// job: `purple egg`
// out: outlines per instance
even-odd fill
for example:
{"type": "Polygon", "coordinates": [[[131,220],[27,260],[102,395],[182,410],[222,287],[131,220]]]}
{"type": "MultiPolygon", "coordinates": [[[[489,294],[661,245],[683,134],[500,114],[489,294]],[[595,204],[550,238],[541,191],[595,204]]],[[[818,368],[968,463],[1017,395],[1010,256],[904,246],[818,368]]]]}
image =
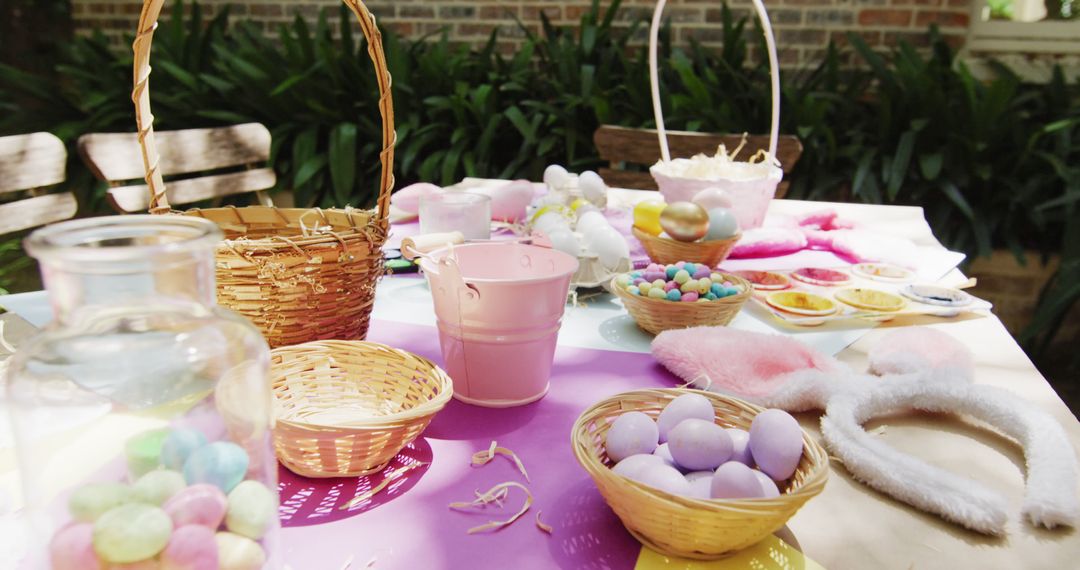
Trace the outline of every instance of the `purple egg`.
{"type": "Polygon", "coordinates": [[[690,276],[694,279],[699,279],[706,278],[711,276],[712,272],[710,268],[704,265],[698,265],[694,273],[690,276]]]}
{"type": "Polygon", "coordinates": [[[660,414],[657,421],[659,432],[660,442],[667,442],[668,434],[673,428],[686,419],[698,419],[713,422],[715,418],[715,410],[707,397],[695,393],[686,393],[677,397],[667,404],[660,414]]]}
{"type": "Polygon", "coordinates": [[[665,464],[664,459],[658,456],[649,454],[637,454],[626,458],[617,463],[612,469],[614,473],[630,479],[638,480],[641,472],[646,468],[653,465],[661,465],[665,464]]]}
{"type": "Polygon", "coordinates": [[[652,465],[641,471],[639,482],[650,487],[675,495],[681,495],[685,496],[690,494],[690,485],[680,472],[674,468],[666,465],[652,465]]]}
{"type": "Polygon", "coordinates": [[[681,470],[670,453],[669,445],[665,443],[658,446],[652,455],[661,458],[668,465],[681,470]]]}
{"type": "Polygon", "coordinates": [[[759,469],[775,480],[785,480],[793,475],[801,458],[803,449],[802,431],[797,421],[789,413],[776,409],[769,409],[757,415],[753,421],[750,429],[749,444],[753,458],[759,469]]]}
{"type": "Polygon", "coordinates": [[[690,496],[694,498],[707,499],[711,499],[711,485],[714,474],[712,471],[696,471],[685,474],[685,477],[690,486],[690,496]]]}
{"type": "Polygon", "coordinates": [[[679,286],[677,282],[671,281],[670,281],[665,283],[664,288],[665,292],[668,292],[672,290],[676,290],[679,286]]]}
{"type": "Polygon", "coordinates": [[[662,271],[658,270],[649,270],[644,275],[645,279],[651,282],[658,280],[666,280],[666,273],[662,271]]]}
{"type": "Polygon", "coordinates": [[[627,412],[618,417],[613,423],[606,436],[605,446],[609,458],[616,463],[628,457],[638,454],[651,454],[658,445],[658,429],[656,423],[648,416],[641,412],[627,412]]]}
{"type": "Polygon", "coordinates": [[[710,421],[692,418],[684,420],[669,432],[668,442],[670,451],[676,463],[681,467],[693,471],[712,469],[726,462],[731,457],[733,447],[731,439],[724,429],[710,421]]]}
{"type": "Polygon", "coordinates": [[[730,461],[717,468],[711,483],[711,497],[715,499],[735,499],[758,498],[763,495],[762,486],[753,470],[740,462],[730,461]]]}
{"type": "Polygon", "coordinates": [[[733,453],[731,459],[733,461],[737,461],[751,467],[755,466],[754,461],[749,446],[749,433],[744,430],[736,428],[726,428],[725,430],[731,438],[733,443],[733,453]]]}
{"type": "Polygon", "coordinates": [[[762,472],[754,469],[753,473],[757,478],[762,488],[762,496],[765,498],[774,498],[779,496],[780,494],[779,490],[776,484],[769,476],[762,472]]]}

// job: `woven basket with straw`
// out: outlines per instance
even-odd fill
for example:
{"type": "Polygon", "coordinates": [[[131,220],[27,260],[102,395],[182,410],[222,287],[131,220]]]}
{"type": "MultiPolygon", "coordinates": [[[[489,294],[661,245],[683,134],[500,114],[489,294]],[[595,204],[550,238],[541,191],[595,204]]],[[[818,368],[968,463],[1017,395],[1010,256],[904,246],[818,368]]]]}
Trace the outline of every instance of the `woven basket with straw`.
{"type": "Polygon", "coordinates": [[[752,285],[743,278],[731,274],[721,273],[725,279],[741,290],[738,294],[706,302],[675,302],[664,299],[655,299],[640,295],[633,295],[613,280],[610,284],[610,289],[622,300],[623,304],[640,328],[654,335],[666,330],[678,329],[702,326],[725,326],[732,321],[752,294],[752,285]]]}
{"type": "Polygon", "coordinates": [[[653,389],[623,393],[597,403],[585,411],[575,423],[571,437],[575,457],[593,479],[602,495],[630,533],[642,543],[660,552],[690,559],[715,559],[755,544],[784,525],[805,503],[823,490],[828,476],[828,458],[824,448],[804,432],[804,452],[793,478],[779,484],[782,495],[771,499],[734,500],[703,500],[672,495],[618,475],[611,471],[613,463],[606,454],[604,442],[611,423],[622,414],[631,411],[640,411],[655,419],[669,402],[680,395],[690,392],[701,394],[712,402],[720,425],[748,430],[753,419],[763,408],[710,392],[680,389],[653,389]]]}
{"type": "Polygon", "coordinates": [[[446,405],[453,393],[452,381],[446,373],[427,359],[379,344],[359,341],[319,341],[300,345],[275,349],[271,353],[271,378],[275,402],[274,444],[278,458],[291,471],[306,477],[332,477],[361,476],[379,471],[426,428],[436,413],[446,405]]]}
{"type": "MultiPolygon", "coordinates": [[[[360,22],[375,69],[380,92],[379,109],[382,121],[381,173],[376,210],[332,210],[286,209],[262,206],[192,210],[184,214],[203,217],[220,224],[227,238],[217,249],[218,303],[252,320],[273,348],[321,339],[361,339],[366,336],[377,281],[384,273],[382,246],[387,238],[390,194],[394,184],[393,167],[395,136],[390,76],[383,51],[381,35],[370,12],[360,0],[343,0],[360,22]]],[[[149,97],[150,52],[153,36],[164,0],[144,0],[134,47],[134,98],[139,137],[150,197],[150,213],[165,214],[171,211],[159,166],[159,156],[155,141],[149,97]]]]}
{"type": "Polygon", "coordinates": [[[634,227],[633,234],[642,244],[649,257],[653,262],[667,265],[683,261],[703,264],[711,268],[715,268],[726,259],[741,237],[741,233],[727,239],[696,242],[683,242],[650,234],[634,227]]]}

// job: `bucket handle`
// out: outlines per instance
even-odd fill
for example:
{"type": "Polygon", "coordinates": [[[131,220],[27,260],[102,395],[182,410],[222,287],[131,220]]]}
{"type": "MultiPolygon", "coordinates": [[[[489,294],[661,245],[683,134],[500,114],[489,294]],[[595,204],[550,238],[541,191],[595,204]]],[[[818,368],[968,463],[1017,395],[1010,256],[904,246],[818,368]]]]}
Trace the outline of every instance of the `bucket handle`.
{"type": "MultiPolygon", "coordinates": [[[[780,91],[778,58],[772,26],[762,0],[752,0],[753,4],[761,23],[766,42],[770,67],[772,103],[770,137],[767,161],[771,165],[775,160],[779,129],[780,91]]],[[[658,0],[650,28],[649,59],[652,100],[662,158],[664,162],[670,162],[671,159],[659,90],[658,65],[658,35],[663,12],[666,5],[666,0],[658,0]]]]}

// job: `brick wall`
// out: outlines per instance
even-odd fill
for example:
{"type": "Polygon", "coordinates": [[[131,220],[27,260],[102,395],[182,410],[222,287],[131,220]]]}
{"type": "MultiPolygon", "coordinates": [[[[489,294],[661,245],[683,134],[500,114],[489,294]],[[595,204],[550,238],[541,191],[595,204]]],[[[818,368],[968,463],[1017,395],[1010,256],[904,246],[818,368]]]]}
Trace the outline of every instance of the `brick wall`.
{"type": "MultiPolygon", "coordinates": [[[[971,0],[767,0],[767,7],[777,33],[782,61],[790,66],[817,61],[829,40],[845,45],[847,32],[856,31],[872,46],[891,46],[903,39],[917,45],[925,43],[927,26],[936,22],[956,46],[962,43],[967,32],[971,0]]],[[[557,24],[574,24],[590,6],[589,0],[371,0],[367,4],[383,23],[406,35],[414,36],[448,28],[453,39],[478,43],[484,41],[493,29],[498,29],[508,49],[523,36],[514,18],[533,28],[539,28],[540,12],[557,24]]],[[[717,45],[721,40],[721,2],[717,0],[669,0],[666,15],[671,19],[677,42],[684,42],[693,37],[707,44],[717,45]]],[[[142,0],[73,0],[76,28],[82,32],[99,29],[117,38],[134,30],[142,0]]],[[[227,4],[233,5],[233,15],[263,22],[270,28],[299,14],[312,19],[323,7],[337,8],[338,0],[201,0],[208,11],[227,4]]],[[[655,0],[625,0],[619,17],[623,26],[636,18],[650,18],[655,0]]],[[[739,14],[751,14],[750,0],[730,0],[729,4],[739,14]]]]}

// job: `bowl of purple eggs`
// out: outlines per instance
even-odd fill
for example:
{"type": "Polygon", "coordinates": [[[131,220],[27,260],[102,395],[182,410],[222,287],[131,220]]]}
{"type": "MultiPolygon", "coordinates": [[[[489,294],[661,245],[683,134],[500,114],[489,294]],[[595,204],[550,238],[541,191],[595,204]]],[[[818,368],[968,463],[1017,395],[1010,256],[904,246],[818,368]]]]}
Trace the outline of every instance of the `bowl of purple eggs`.
{"type": "Polygon", "coordinates": [[[752,285],[742,277],[713,269],[704,264],[680,261],[669,265],[651,264],[643,269],[618,275],[611,282],[610,289],[622,302],[639,327],[654,335],[666,330],[703,326],[725,326],[732,321],[749,299],[753,290],[752,285]]]}
{"type": "Polygon", "coordinates": [[[572,440],[575,457],[593,479],[606,501],[634,538],[657,551],[684,558],[707,560],[720,558],[757,543],[783,526],[804,504],[823,490],[829,473],[827,451],[801,428],[794,418],[782,410],[767,410],[740,400],[709,392],[686,389],[651,389],[623,393],[597,403],[583,413],[573,427],[572,440]]]}

